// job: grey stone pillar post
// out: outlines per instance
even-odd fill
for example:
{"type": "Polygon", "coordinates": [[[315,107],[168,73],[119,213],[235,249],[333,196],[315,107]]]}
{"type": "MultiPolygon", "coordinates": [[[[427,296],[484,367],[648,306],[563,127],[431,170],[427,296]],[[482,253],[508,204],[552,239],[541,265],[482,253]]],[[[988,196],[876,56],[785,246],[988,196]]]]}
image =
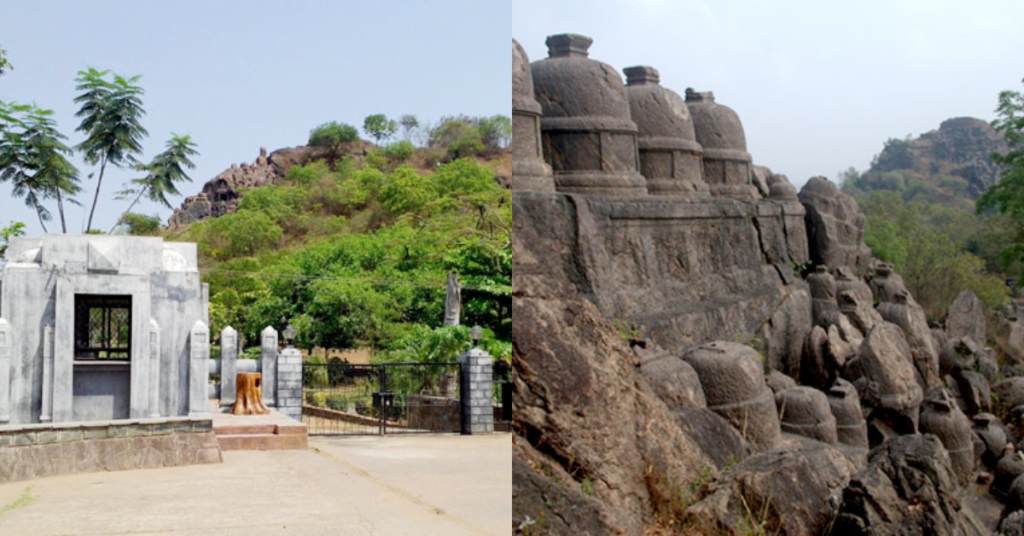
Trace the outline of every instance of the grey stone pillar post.
{"type": "Polygon", "coordinates": [[[189,398],[189,415],[194,416],[208,413],[209,358],[209,330],[206,324],[200,320],[196,322],[191,330],[190,337],[189,398]]]}
{"type": "MultiPolygon", "coordinates": [[[[302,412],[302,360],[300,351],[293,347],[288,347],[281,352],[277,361],[277,407],[279,412],[301,422],[302,412]]],[[[267,385],[265,380],[263,386],[267,385]]]]}
{"type": "Polygon", "coordinates": [[[236,383],[237,377],[238,337],[237,332],[232,327],[228,326],[222,331],[220,340],[221,344],[220,401],[221,406],[231,406],[235,403],[237,387],[236,383]]]}
{"type": "Polygon", "coordinates": [[[11,391],[10,386],[11,357],[13,345],[13,329],[7,320],[0,318],[0,424],[5,424],[9,422],[10,416],[11,391]]]}
{"type": "Polygon", "coordinates": [[[55,332],[53,325],[49,325],[44,328],[43,347],[43,369],[41,401],[41,409],[40,422],[53,422],[54,375],[55,344],[54,340],[55,332]]]}
{"type": "Polygon", "coordinates": [[[160,418],[160,329],[158,323],[151,318],[149,330],[149,352],[150,366],[148,414],[148,418],[160,418]]]}
{"type": "Polygon", "coordinates": [[[463,422],[462,427],[463,434],[486,433],[493,432],[493,371],[492,367],[493,359],[489,354],[477,347],[472,349],[460,356],[461,372],[461,402],[463,422]]]}
{"type": "Polygon", "coordinates": [[[268,406],[277,406],[276,388],[277,384],[276,376],[278,352],[278,333],[272,326],[268,326],[261,332],[261,378],[264,402],[268,406]]]}

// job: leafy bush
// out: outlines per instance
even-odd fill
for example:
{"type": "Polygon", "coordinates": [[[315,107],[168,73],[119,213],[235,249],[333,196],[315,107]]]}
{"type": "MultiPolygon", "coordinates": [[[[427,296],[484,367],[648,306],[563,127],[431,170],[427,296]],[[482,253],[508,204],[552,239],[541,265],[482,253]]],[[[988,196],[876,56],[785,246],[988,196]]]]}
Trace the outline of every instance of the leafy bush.
{"type": "Polygon", "coordinates": [[[325,405],[332,410],[344,412],[348,411],[349,403],[348,397],[338,394],[330,394],[325,397],[325,405]]]}
{"type": "Polygon", "coordinates": [[[357,141],[359,138],[358,130],[352,126],[344,123],[332,122],[321,125],[311,130],[308,144],[312,146],[328,148],[335,150],[345,143],[357,141]]]}
{"type": "Polygon", "coordinates": [[[392,161],[399,162],[403,162],[409,159],[415,152],[415,148],[411,142],[407,141],[399,141],[387,145],[382,148],[382,154],[392,161]]]}
{"type": "Polygon", "coordinates": [[[209,221],[206,234],[200,244],[206,248],[214,258],[226,258],[240,256],[251,256],[264,251],[275,248],[282,236],[282,229],[267,214],[257,211],[247,210],[228,214],[209,221]]]}
{"type": "Polygon", "coordinates": [[[387,179],[380,193],[381,204],[393,213],[417,212],[434,199],[436,195],[432,181],[428,178],[421,175],[413,168],[406,166],[399,166],[387,179]]]}

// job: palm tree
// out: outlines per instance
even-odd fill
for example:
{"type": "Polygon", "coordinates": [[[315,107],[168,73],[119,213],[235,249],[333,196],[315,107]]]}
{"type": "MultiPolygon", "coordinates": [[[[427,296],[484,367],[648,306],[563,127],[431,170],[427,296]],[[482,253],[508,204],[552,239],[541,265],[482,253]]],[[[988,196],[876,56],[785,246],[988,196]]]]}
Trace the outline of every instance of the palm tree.
{"type": "Polygon", "coordinates": [[[63,230],[66,234],[66,222],[63,205],[65,200],[77,204],[73,196],[80,192],[78,171],[65,157],[73,152],[61,141],[67,138],[57,130],[50,110],[45,110],[29,105],[9,105],[0,111],[5,123],[0,135],[0,182],[12,181],[14,197],[24,197],[27,205],[35,210],[43,230],[47,232],[45,222],[52,220],[52,214],[42,203],[46,200],[56,198],[63,230]]]}
{"type": "Polygon", "coordinates": [[[145,113],[141,100],[144,90],[136,84],[140,75],[127,78],[114,74],[112,82],[105,79],[109,71],[100,71],[91,68],[78,73],[76,90],[83,92],[74,100],[82,106],[75,116],[83,118],[77,131],[86,133],[87,138],[76,147],[83,152],[86,162],[92,165],[99,164],[99,173],[94,198],[85,232],[90,231],[103,180],[106,165],[110,164],[119,167],[138,164],[136,156],[142,153],[141,139],[149,134],[141,125],[140,119],[145,113]]]}
{"type": "Polygon", "coordinates": [[[136,170],[148,172],[145,177],[132,180],[130,185],[117,194],[117,199],[126,199],[135,196],[133,201],[108,234],[112,233],[144,195],[150,200],[169,208],[172,207],[167,197],[180,195],[175,183],[191,181],[184,169],[194,169],[195,165],[189,157],[200,154],[196,151],[196,145],[188,135],[183,136],[172,133],[172,139],[167,142],[165,151],[156,156],[150,164],[134,166],[136,170]]]}

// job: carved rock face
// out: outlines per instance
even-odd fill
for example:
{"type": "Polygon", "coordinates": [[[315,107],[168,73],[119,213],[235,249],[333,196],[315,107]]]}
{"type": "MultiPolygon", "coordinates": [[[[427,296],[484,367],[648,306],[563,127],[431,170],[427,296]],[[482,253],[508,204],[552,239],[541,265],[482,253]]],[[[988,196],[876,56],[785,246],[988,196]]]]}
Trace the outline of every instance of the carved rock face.
{"type": "Polygon", "coordinates": [[[647,191],[644,178],[638,173],[637,128],[630,117],[629,103],[623,83],[615,69],[603,63],[588,59],[587,52],[592,41],[589,37],[572,34],[561,34],[548,37],[549,58],[531,64],[535,95],[542,108],[541,128],[545,154],[553,170],[557,190],[566,193],[623,196],[645,195],[647,191]]]}
{"type": "Polygon", "coordinates": [[[759,450],[769,450],[778,443],[780,428],[772,393],[765,382],[761,359],[753,349],[740,344],[719,341],[697,347],[683,357],[697,372],[702,384],[709,409],[724,417],[759,450]]]}
{"type": "Polygon", "coordinates": [[[513,156],[512,190],[554,191],[554,183],[551,177],[551,168],[543,161],[540,134],[541,105],[534,99],[534,88],[532,74],[527,55],[517,41],[513,40],[513,65],[512,70],[513,88],[512,115],[513,127],[513,138],[512,142],[513,156]]]}
{"type": "Polygon", "coordinates": [[[922,381],[922,388],[926,390],[936,386],[939,381],[939,353],[934,347],[932,338],[923,309],[918,304],[907,301],[905,293],[896,294],[896,301],[878,305],[878,311],[885,320],[897,325],[903,330],[912,353],[915,367],[922,381]]]}
{"type": "Polygon", "coordinates": [[[659,85],[659,76],[657,70],[651,67],[641,66],[624,69],[627,79],[627,92],[630,104],[631,117],[637,125],[641,172],[647,180],[648,191],[652,195],[693,195],[709,191],[703,176],[702,147],[696,142],[692,120],[685,105],[679,106],[682,100],[679,96],[659,85]]]}

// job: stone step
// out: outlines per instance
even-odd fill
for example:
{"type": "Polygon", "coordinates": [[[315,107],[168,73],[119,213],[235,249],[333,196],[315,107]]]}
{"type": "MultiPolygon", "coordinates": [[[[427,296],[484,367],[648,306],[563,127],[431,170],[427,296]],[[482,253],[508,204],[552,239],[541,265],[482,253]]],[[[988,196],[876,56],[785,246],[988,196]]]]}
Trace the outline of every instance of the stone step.
{"type": "Polygon", "coordinates": [[[228,413],[213,414],[213,429],[221,450],[272,450],[303,449],[307,448],[307,426],[303,423],[277,412],[266,415],[235,416],[228,413]]]}
{"type": "Polygon", "coordinates": [[[274,434],[261,434],[235,434],[217,435],[218,442],[222,451],[237,450],[301,450],[307,448],[307,436],[303,434],[288,434],[284,435],[274,434]]]}

